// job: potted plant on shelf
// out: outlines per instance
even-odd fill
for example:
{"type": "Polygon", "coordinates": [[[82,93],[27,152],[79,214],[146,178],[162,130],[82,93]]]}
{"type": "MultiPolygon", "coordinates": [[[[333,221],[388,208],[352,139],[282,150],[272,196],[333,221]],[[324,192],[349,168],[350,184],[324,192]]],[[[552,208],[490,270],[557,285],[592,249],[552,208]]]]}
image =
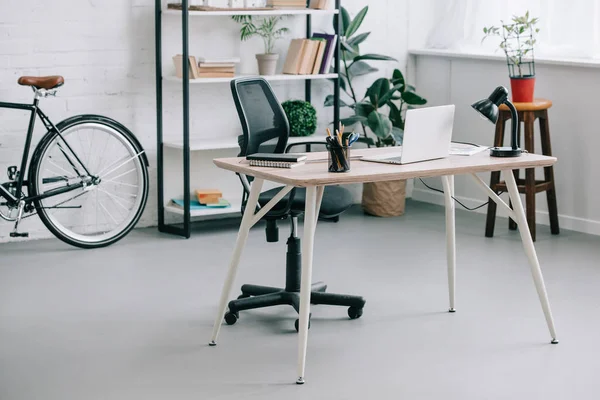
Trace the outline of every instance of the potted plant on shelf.
{"type": "Polygon", "coordinates": [[[260,75],[274,75],[276,72],[277,62],[280,54],[274,53],[274,46],[276,41],[282,38],[284,34],[288,32],[288,28],[278,26],[282,19],[282,16],[273,16],[262,18],[258,21],[247,15],[232,16],[234,20],[242,25],[240,30],[241,40],[246,41],[254,36],[258,36],[262,38],[265,46],[265,53],[256,55],[260,75]]]}
{"type": "Polygon", "coordinates": [[[535,71],[534,48],[536,41],[536,37],[540,30],[536,25],[540,19],[531,17],[528,10],[524,16],[513,16],[511,23],[506,24],[503,20],[501,27],[485,27],[483,30],[485,36],[482,41],[489,37],[501,37],[502,39],[499,46],[505,53],[511,81],[512,98],[513,102],[531,102],[534,100],[535,80],[535,71]]]}
{"type": "Polygon", "coordinates": [[[315,109],[310,102],[299,100],[290,100],[282,103],[282,107],[284,110],[288,119],[290,127],[290,135],[294,137],[303,137],[313,135],[317,128],[317,114],[315,109]]]}
{"type": "MultiPolygon", "coordinates": [[[[342,91],[347,96],[347,101],[340,101],[341,107],[349,108],[353,115],[340,121],[346,126],[361,125],[362,135],[360,141],[370,146],[395,146],[402,143],[405,108],[425,104],[426,100],[414,92],[415,88],[407,84],[401,71],[396,68],[391,79],[383,78],[377,79],[368,89],[363,99],[359,99],[355,85],[355,79],[379,71],[366,61],[395,61],[393,57],[377,54],[360,54],[360,46],[369,36],[371,32],[357,33],[368,11],[368,7],[364,7],[352,20],[345,8],[340,9],[342,23],[341,58],[343,69],[340,74],[340,83],[342,91]]],[[[405,207],[406,180],[388,182],[367,183],[363,185],[363,195],[362,202],[363,208],[368,214],[385,217],[403,215],[405,207]]],[[[325,101],[325,106],[332,106],[334,102],[334,95],[328,95],[325,101]]]]}

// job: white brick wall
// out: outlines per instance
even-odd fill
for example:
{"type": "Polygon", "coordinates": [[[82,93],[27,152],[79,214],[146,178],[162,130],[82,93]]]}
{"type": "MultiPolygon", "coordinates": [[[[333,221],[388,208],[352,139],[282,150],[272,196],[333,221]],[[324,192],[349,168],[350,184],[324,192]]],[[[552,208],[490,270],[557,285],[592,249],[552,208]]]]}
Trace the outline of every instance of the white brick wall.
{"type": "MultiPolygon", "coordinates": [[[[36,0],[23,1],[1,0],[0,9],[0,101],[31,102],[31,89],[16,85],[17,77],[28,74],[36,75],[59,74],[64,75],[66,83],[59,91],[58,97],[42,100],[42,110],[56,123],[67,117],[84,113],[99,113],[116,119],[132,130],[147,151],[150,161],[151,190],[146,211],[139,226],[154,226],[157,220],[156,203],[156,141],[154,50],[154,0],[62,0],[58,1],[36,0]]],[[[374,31],[365,50],[389,54],[399,58],[402,69],[406,65],[407,29],[407,6],[404,1],[388,0],[344,0],[344,4],[351,12],[356,12],[366,3],[371,3],[371,9],[364,29],[374,31]]],[[[220,126],[221,119],[229,119],[233,112],[229,104],[229,89],[226,85],[212,88],[192,87],[192,126],[197,130],[210,131],[211,127],[220,126]],[[222,114],[215,117],[214,109],[206,116],[199,111],[214,100],[203,96],[208,91],[212,97],[221,96],[223,101],[222,114]]],[[[20,165],[20,155],[28,120],[27,112],[0,109],[0,181],[4,181],[7,165],[20,165]]],[[[226,38],[231,46],[230,50],[243,57],[249,68],[255,68],[254,54],[260,52],[261,45],[258,40],[242,44],[237,39],[237,27],[230,20],[224,29],[213,21],[211,28],[227,30],[215,34],[226,38]]],[[[180,89],[175,85],[165,85],[165,128],[177,132],[181,124],[180,89]]],[[[174,44],[165,43],[162,54],[165,61],[165,73],[171,70],[170,57],[181,51],[177,46],[180,35],[178,17],[165,18],[165,36],[174,38],[174,44]]],[[[23,221],[23,230],[30,232],[32,238],[46,237],[50,235],[36,217],[23,221]]],[[[197,52],[193,45],[206,33],[197,19],[191,23],[191,49],[197,52]]],[[[315,88],[315,104],[321,104],[322,97],[331,90],[325,82],[315,88]]],[[[298,84],[294,87],[281,87],[285,96],[300,96],[302,86],[298,84]]],[[[0,222],[0,242],[8,240],[11,224],[0,222]]],[[[331,23],[328,18],[321,21],[315,21],[315,30],[328,29],[331,23]]],[[[289,25],[293,25],[300,36],[303,28],[302,21],[289,20],[289,25]]],[[[35,132],[34,145],[45,132],[39,123],[35,132]]],[[[330,111],[320,110],[322,125],[328,121],[330,111]]],[[[398,64],[383,66],[382,73],[387,73],[398,64]]]]}

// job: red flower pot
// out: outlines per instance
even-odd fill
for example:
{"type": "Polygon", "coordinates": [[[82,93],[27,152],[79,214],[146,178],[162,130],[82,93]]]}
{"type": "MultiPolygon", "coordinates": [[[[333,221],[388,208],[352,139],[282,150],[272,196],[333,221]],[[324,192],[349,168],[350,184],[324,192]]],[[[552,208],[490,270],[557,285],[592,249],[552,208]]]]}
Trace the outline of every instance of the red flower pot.
{"type": "Polygon", "coordinates": [[[533,102],[534,98],[535,83],[536,79],[535,76],[528,76],[526,77],[511,77],[511,81],[512,101],[516,103],[528,103],[533,102]]]}

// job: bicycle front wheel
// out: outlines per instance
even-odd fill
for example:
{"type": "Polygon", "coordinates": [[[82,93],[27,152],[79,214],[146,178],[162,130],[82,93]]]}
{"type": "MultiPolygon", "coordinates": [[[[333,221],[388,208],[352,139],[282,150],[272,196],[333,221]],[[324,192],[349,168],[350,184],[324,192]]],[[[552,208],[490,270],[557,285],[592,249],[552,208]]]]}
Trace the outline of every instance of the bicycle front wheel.
{"type": "Polygon", "coordinates": [[[83,248],[94,248],[107,246],[121,239],[131,231],[142,215],[148,197],[148,172],[144,161],[143,150],[129,132],[101,117],[90,116],[59,124],[60,133],[50,133],[51,137],[43,139],[30,167],[30,194],[41,198],[33,202],[37,213],[47,228],[59,239],[69,244],[83,248]]]}

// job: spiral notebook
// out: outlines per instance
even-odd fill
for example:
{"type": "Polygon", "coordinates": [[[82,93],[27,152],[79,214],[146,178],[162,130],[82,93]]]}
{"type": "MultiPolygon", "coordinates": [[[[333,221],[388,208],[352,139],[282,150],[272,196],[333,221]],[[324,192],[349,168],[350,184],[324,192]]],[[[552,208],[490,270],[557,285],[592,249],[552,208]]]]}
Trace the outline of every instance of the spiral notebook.
{"type": "Polygon", "coordinates": [[[260,167],[283,168],[293,168],[304,164],[307,158],[306,155],[300,154],[281,154],[261,153],[257,153],[247,156],[246,158],[249,162],[250,166],[260,167]]]}

